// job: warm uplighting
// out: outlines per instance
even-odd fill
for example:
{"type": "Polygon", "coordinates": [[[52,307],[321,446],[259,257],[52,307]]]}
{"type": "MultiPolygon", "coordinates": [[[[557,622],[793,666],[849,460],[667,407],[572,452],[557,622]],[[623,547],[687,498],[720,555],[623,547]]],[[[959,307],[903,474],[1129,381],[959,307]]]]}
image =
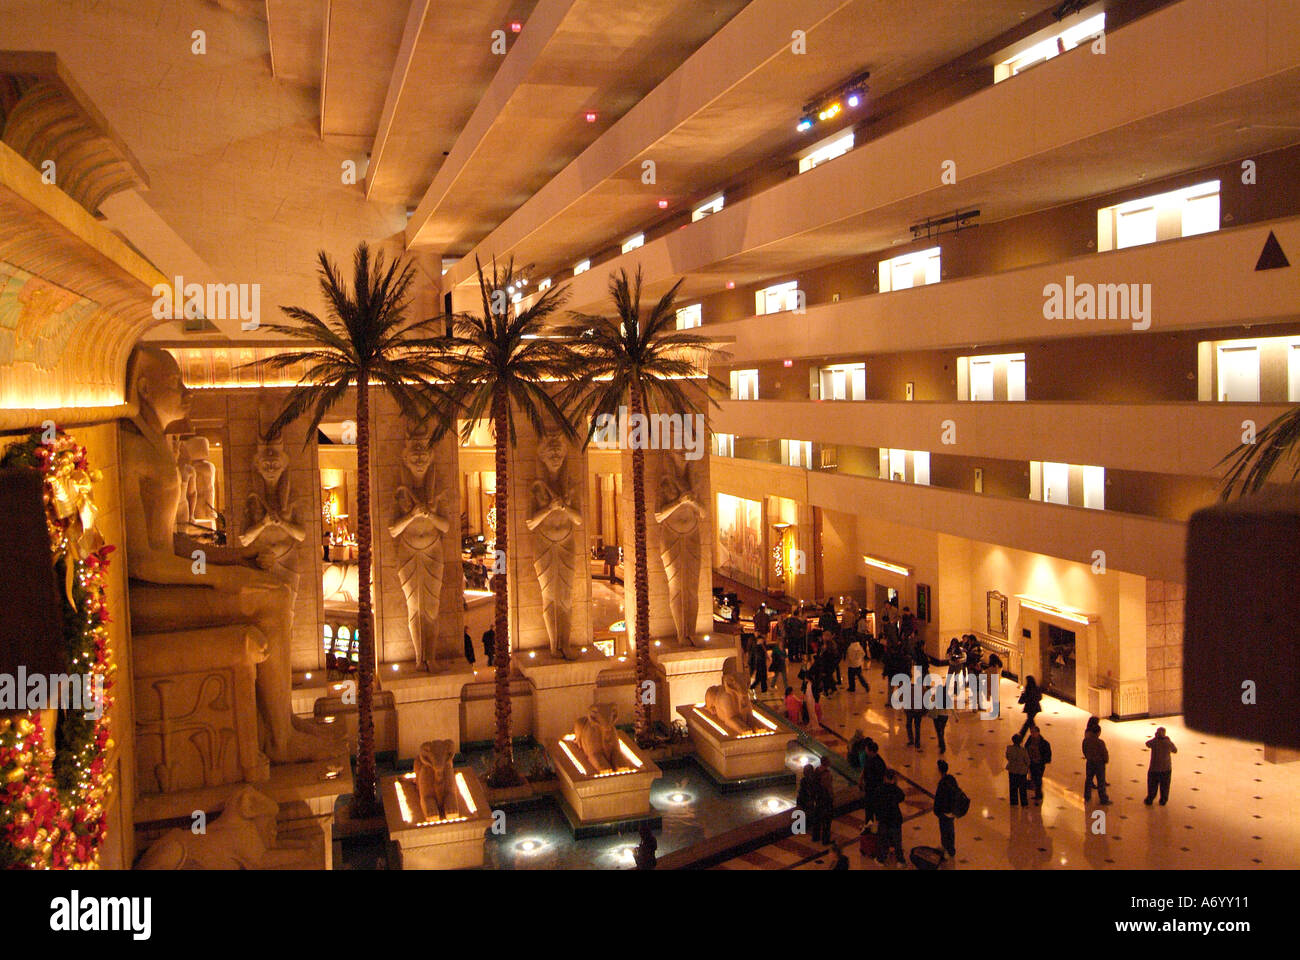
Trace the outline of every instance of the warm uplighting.
{"type": "Polygon", "coordinates": [[[910,568],[880,559],[863,555],[863,561],[868,565],[906,577],[910,576],[910,568]]]}
{"type": "Polygon", "coordinates": [[[570,745],[576,740],[575,734],[570,733],[558,741],[558,745],[568,758],[580,775],[600,778],[623,775],[636,772],[642,768],[644,764],[640,757],[633,752],[626,742],[620,736],[619,741],[620,752],[630,765],[632,769],[609,770],[589,773],[580,761],[570,745]]]}
{"type": "Polygon", "coordinates": [[[760,799],[757,803],[759,809],[767,813],[772,814],[779,813],[792,808],[794,805],[790,800],[783,798],[774,796],[770,796],[760,799]]]}
{"type": "Polygon", "coordinates": [[[394,672],[398,672],[399,670],[399,665],[395,663],[391,666],[394,672]]]}
{"type": "Polygon", "coordinates": [[[530,659],[535,659],[536,655],[535,651],[529,651],[528,655],[530,659]]]}
{"type": "Polygon", "coordinates": [[[305,675],[305,680],[311,680],[312,678],[312,674],[308,671],[305,675]]]}
{"type": "Polygon", "coordinates": [[[1020,602],[1022,607],[1062,618],[1079,624],[1086,625],[1091,622],[1089,616],[1083,612],[1068,608],[1061,607],[1050,603],[1022,595],[1015,595],[1020,602]]]}
{"type": "Polygon", "coordinates": [[[528,839],[519,842],[515,845],[515,849],[519,852],[529,854],[539,851],[544,845],[541,841],[534,839],[528,839]]]}
{"type": "Polygon", "coordinates": [[[692,802],[694,798],[689,794],[682,792],[674,792],[666,797],[667,802],[676,805],[684,805],[692,802]]]}
{"type": "Polygon", "coordinates": [[[455,814],[441,818],[435,817],[425,820],[417,820],[412,807],[406,795],[407,788],[416,789],[416,776],[414,772],[404,774],[394,785],[399,808],[400,815],[404,823],[413,826],[427,826],[463,822],[469,819],[477,810],[463,773],[458,771],[455,775],[457,790],[465,805],[466,814],[455,814]]]}
{"type": "Polygon", "coordinates": [[[322,722],[325,724],[331,724],[336,721],[336,717],[332,715],[329,715],[322,718],[322,722]]]}
{"type": "Polygon", "coordinates": [[[692,706],[697,716],[715,730],[722,737],[738,739],[743,739],[773,735],[777,729],[776,725],[760,714],[752,713],[753,720],[765,728],[737,734],[727,729],[713,719],[705,710],[705,704],[697,703],[692,706]]]}

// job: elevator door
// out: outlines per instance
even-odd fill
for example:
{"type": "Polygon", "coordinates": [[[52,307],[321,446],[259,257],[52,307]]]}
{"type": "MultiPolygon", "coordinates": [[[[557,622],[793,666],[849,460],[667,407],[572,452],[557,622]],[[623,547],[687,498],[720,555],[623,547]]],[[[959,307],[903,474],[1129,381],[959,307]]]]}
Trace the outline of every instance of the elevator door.
{"type": "Polygon", "coordinates": [[[1044,624],[1042,634],[1044,645],[1045,679],[1044,690],[1051,695],[1071,703],[1075,703],[1076,663],[1076,636],[1074,632],[1051,624],[1044,624]]]}

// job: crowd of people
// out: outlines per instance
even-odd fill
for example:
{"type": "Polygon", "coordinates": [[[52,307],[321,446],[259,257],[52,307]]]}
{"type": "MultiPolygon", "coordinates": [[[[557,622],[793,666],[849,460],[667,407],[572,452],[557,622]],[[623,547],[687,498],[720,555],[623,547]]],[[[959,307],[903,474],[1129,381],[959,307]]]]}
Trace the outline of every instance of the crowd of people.
{"type": "MultiPolygon", "coordinates": [[[[995,691],[1003,666],[996,652],[985,655],[978,638],[972,634],[951,640],[942,659],[929,656],[910,609],[882,611],[877,631],[869,630],[869,615],[852,607],[839,614],[830,599],[822,606],[796,608],[783,617],[763,604],[755,614],[753,634],[742,633],[742,644],[752,679],[751,690],[766,694],[770,682],[776,692],[784,689],[783,711],[791,724],[814,731],[822,727],[822,699],[836,696],[844,682],[841,667],[847,672],[848,693],[870,690],[864,673],[869,662],[878,665],[886,682],[897,683],[900,676],[920,689],[933,668],[946,666],[949,677],[960,676],[965,682],[954,689],[973,690],[970,680],[985,674],[995,691]],[[788,671],[796,665],[798,689],[786,679],[788,671]]],[[[969,695],[959,702],[945,697],[932,704],[919,694],[903,698],[908,746],[922,751],[925,716],[933,723],[939,754],[932,812],[937,821],[942,860],[956,856],[956,822],[971,804],[946,762],[946,727],[962,710],[986,710],[989,704],[969,695]]],[[[848,760],[860,773],[858,781],[872,843],[864,844],[878,862],[905,863],[902,839],[904,793],[876,742],[859,730],[848,745],[848,760]]],[[[1019,700],[1025,720],[1004,751],[1011,807],[1043,802],[1045,771],[1052,761],[1052,746],[1035,720],[1042,710],[1042,692],[1033,676],[1027,676],[1019,700]]],[[[805,813],[813,841],[830,846],[833,776],[825,756],[817,767],[807,764],[799,777],[797,807],[805,813]]],[[[1089,803],[1095,788],[1099,804],[1110,804],[1105,773],[1109,757],[1098,717],[1090,717],[1081,746],[1085,767],[1084,800],[1089,803]]],[[[1146,804],[1168,802],[1174,745],[1162,726],[1145,745],[1151,751],[1146,804]]],[[[835,860],[836,869],[848,868],[842,853],[835,860]]]]}

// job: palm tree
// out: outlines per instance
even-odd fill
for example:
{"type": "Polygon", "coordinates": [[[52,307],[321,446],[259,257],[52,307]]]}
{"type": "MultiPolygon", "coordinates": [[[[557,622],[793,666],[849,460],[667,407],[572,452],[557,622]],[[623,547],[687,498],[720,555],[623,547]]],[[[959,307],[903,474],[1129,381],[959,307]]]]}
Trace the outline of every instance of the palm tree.
{"type": "MultiPolygon", "coordinates": [[[[723,386],[717,379],[704,374],[703,356],[717,352],[709,337],[677,330],[675,300],[681,279],[664,294],[643,319],[640,308],[642,273],[639,266],[634,280],[629,280],[626,270],[610,275],[609,291],[614,307],[614,317],[577,314],[561,332],[575,342],[585,361],[584,376],[569,389],[577,415],[591,417],[586,442],[592,439],[603,416],[617,419],[624,408],[634,417],[654,413],[699,414],[697,399],[681,387],[683,380],[705,376],[706,388],[723,386]]],[[[632,449],[634,522],[636,682],[641,691],[651,676],[644,451],[638,443],[632,449]]],[[[635,729],[637,742],[645,747],[652,741],[651,703],[638,696],[635,729]]]]}
{"type": "Polygon", "coordinates": [[[1254,444],[1242,444],[1219,461],[1219,466],[1233,459],[1233,464],[1223,479],[1221,497],[1225,500],[1232,496],[1235,489],[1238,496],[1259,492],[1271,475],[1287,461],[1291,461],[1291,482],[1300,478],[1300,405],[1277,417],[1257,433],[1254,444]]]}
{"type": "MultiPolygon", "coordinates": [[[[475,257],[481,300],[481,312],[455,314],[442,319],[450,325],[450,334],[427,341],[447,378],[444,388],[451,405],[444,412],[444,425],[459,415],[465,420],[461,439],[467,443],[476,423],[490,416],[495,444],[496,558],[504,557],[508,546],[508,448],[516,442],[515,418],[522,414],[536,431],[541,432],[549,420],[572,438],[577,432],[548,381],[571,381],[580,375],[580,360],[567,344],[547,337],[549,321],[567,298],[567,290],[553,286],[536,295],[528,306],[517,310],[508,293],[517,286],[513,259],[500,268],[494,259],[488,274],[475,257]]],[[[494,786],[509,786],[519,781],[514,767],[510,725],[511,710],[510,685],[511,658],[507,575],[499,563],[491,583],[495,598],[494,623],[495,713],[494,766],[488,782],[494,786]]]]}
{"type": "Polygon", "coordinates": [[[377,813],[374,727],[372,711],[375,664],[371,595],[370,394],[375,385],[392,395],[404,415],[421,420],[444,399],[441,387],[433,379],[437,371],[427,356],[412,350],[412,341],[427,333],[428,320],[406,320],[414,268],[398,259],[386,266],[382,252],[373,256],[364,241],[355,250],[351,288],[323,250],[318,255],[319,285],[328,309],[324,319],[301,307],[280,307],[294,324],[262,323],[261,329],[305,342],[305,348],[270,356],[248,366],[275,372],[303,362],[307,367],[267,432],[274,437],[288,424],[308,415],[307,443],[314,436],[323,417],[354,386],[356,391],[358,594],[358,742],[352,814],[360,819],[377,813]]]}

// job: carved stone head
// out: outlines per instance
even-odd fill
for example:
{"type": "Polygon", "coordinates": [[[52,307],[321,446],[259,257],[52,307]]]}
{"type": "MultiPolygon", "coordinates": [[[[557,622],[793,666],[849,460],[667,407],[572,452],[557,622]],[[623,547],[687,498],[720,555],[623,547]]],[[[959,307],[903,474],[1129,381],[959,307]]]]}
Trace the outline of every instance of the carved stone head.
{"type": "Polygon", "coordinates": [[[434,449],[431,437],[431,428],[426,424],[412,424],[407,421],[405,441],[402,452],[402,461],[414,477],[421,478],[426,474],[434,458],[434,449]]]}
{"type": "Polygon", "coordinates": [[[565,438],[561,430],[547,430],[540,435],[538,442],[538,459],[552,475],[557,476],[561,473],[565,464],[568,452],[565,438]]]}
{"type": "Polygon", "coordinates": [[[269,488],[275,488],[289,465],[290,460],[282,439],[269,439],[260,437],[254,458],[254,468],[269,488]]]}
{"type": "Polygon", "coordinates": [[[137,347],[132,356],[128,381],[128,398],[139,403],[141,416],[147,420],[152,417],[162,429],[188,416],[191,402],[190,393],[184,384],[180,369],[174,357],[168,351],[155,347],[137,347]]]}

